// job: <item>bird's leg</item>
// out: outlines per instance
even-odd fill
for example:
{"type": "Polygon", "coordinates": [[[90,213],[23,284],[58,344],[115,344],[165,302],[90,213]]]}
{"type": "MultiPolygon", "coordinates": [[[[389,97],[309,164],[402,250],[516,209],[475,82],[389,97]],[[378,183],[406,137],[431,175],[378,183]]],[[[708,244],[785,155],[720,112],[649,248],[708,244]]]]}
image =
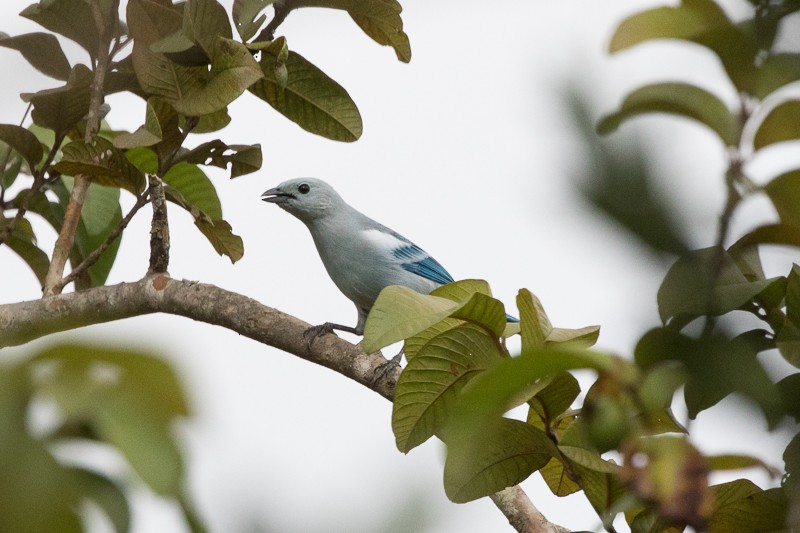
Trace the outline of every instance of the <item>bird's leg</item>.
{"type": "Polygon", "coordinates": [[[372,381],[374,383],[384,378],[396,368],[400,367],[401,360],[405,350],[401,348],[400,352],[392,358],[391,358],[374,369],[372,381]]]}
{"type": "Polygon", "coordinates": [[[338,330],[356,334],[362,334],[354,327],[346,326],[329,322],[308,328],[304,331],[303,335],[306,340],[308,349],[310,349],[316,339],[327,334],[333,333],[334,330],[338,330]]]}

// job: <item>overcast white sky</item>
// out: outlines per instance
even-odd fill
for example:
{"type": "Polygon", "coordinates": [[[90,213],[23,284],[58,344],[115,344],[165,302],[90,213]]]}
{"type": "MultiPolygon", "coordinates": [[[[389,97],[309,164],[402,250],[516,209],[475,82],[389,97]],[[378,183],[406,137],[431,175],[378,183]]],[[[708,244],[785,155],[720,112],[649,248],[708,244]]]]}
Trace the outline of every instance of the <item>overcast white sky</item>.
{"type": "MultiPolygon", "coordinates": [[[[355,310],[327,277],[304,225],[279,209],[259,201],[260,193],[289,177],[316,176],[331,182],[349,203],[425,247],[457,278],[484,277],[512,310],[517,289],[527,287],[540,297],[554,324],[569,328],[601,323],[600,347],[628,355],[641,333],[659,322],[654,297],[666,265],[630,243],[620,230],[585,209],[572,191],[576,174],[590,177],[561,99],[567,84],[577,83],[596,110],[612,110],[627,91],[645,82],[674,78],[696,81],[734,101],[714,59],[701,51],[662,43],[610,57],[604,51],[616,23],[639,8],[660,3],[639,0],[478,2],[473,0],[405,1],[403,17],[414,55],[409,65],[399,63],[391,50],[374,44],[342,13],[311,9],[293,13],[279,31],[295,49],[343,85],[358,104],[364,119],[364,137],[354,144],[337,143],[309,135],[250,94],[231,106],[232,125],[219,136],[228,143],[262,143],[264,169],[231,182],[218,172],[210,171],[222,200],[224,215],[245,242],[245,257],[235,265],[216,255],[185,214],[171,208],[172,249],[170,272],[174,277],[198,280],[236,291],[313,323],[355,321],[355,310]]],[[[135,343],[163,354],[179,368],[197,415],[180,430],[188,448],[191,487],[201,513],[214,532],[505,531],[505,520],[488,499],[460,506],[447,502],[442,487],[442,448],[432,441],[404,456],[396,450],[390,426],[390,403],[334,373],[223,330],[172,316],[148,316],[51,337],[34,344],[38,346],[65,339],[135,343]]],[[[664,193],[684,207],[697,246],[710,245],[720,201],[724,153],[708,131],[675,119],[656,116],[623,128],[620,138],[652,132],[653,162],[665,165],[664,193]]],[[[752,424],[741,424],[742,411],[723,410],[694,423],[695,438],[706,452],[752,452],[779,466],[783,436],[766,443],[749,436],[764,425],[751,411],[752,424]]],[[[0,50],[4,82],[0,87],[0,122],[16,123],[25,109],[17,95],[57,83],[29,71],[14,51],[0,50]]],[[[581,495],[557,500],[536,475],[522,485],[550,519],[572,529],[593,529],[599,524],[581,495]]],[[[146,271],[148,229],[145,213],[127,231],[109,283],[138,279],[146,271]]],[[[30,271],[1,247],[0,302],[38,298],[38,284],[30,271]]],[[[178,531],[173,507],[141,494],[134,532],[178,531]]],[[[144,118],[144,103],[135,98],[114,96],[109,120],[113,127],[134,129],[144,118]]],[[[0,29],[12,35],[39,30],[16,15],[28,2],[0,2],[0,29]]],[[[736,222],[735,230],[771,216],[763,203],[753,202],[736,222]]],[[[776,259],[776,274],[784,274],[792,257],[787,252],[776,259]]],[[[40,240],[48,251],[55,237],[41,227],[40,240]]],[[[7,353],[27,353],[28,346],[7,353]]]]}

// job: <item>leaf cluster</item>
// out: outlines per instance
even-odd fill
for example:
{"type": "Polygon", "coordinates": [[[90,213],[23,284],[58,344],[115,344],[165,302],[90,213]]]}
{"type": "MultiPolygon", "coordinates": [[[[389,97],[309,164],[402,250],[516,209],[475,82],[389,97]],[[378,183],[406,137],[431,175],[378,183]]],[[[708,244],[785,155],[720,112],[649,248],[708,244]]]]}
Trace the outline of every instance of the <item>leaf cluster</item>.
{"type": "Polygon", "coordinates": [[[15,532],[47,531],[78,532],[86,530],[80,508],[85,501],[91,501],[105,514],[116,532],[128,532],[131,524],[131,495],[126,481],[96,470],[96,466],[76,464],[53,450],[75,444],[116,450],[149,490],[180,503],[189,523],[189,508],[184,505],[185,471],[181,449],[173,431],[174,424],[190,414],[183,391],[172,369],[151,354],[132,350],[122,350],[72,344],[60,344],[41,350],[29,359],[0,364],[0,417],[5,431],[0,450],[3,460],[0,464],[0,502],[4,531],[15,532]],[[34,424],[35,414],[50,411],[47,424],[34,424]]]}

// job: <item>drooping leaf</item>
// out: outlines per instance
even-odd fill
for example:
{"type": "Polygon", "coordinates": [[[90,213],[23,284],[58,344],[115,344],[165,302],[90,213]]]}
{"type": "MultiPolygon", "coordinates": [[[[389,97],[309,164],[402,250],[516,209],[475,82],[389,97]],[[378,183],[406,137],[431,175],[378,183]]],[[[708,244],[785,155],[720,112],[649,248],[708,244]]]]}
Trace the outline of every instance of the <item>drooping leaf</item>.
{"type": "Polygon", "coordinates": [[[262,54],[260,62],[263,79],[249,87],[250,92],[268,103],[279,112],[309,132],[334,140],[349,142],[355,141],[361,136],[363,128],[361,117],[356,106],[345,89],[300,55],[291,51],[285,64],[287,71],[287,81],[284,88],[274,74],[278,59],[270,54],[262,54]]]}
{"type": "Polygon", "coordinates": [[[33,133],[26,129],[15,125],[7,124],[0,124],[0,141],[2,141],[15,150],[25,159],[30,168],[35,168],[41,160],[43,155],[42,147],[39,141],[33,133]]]}
{"type": "Polygon", "coordinates": [[[754,148],[757,150],[772,144],[787,141],[800,140],[800,100],[787,100],[773,107],[758,127],[754,140],[754,148]]]}
{"type": "Polygon", "coordinates": [[[184,162],[175,165],[166,173],[162,179],[170,187],[165,191],[168,199],[177,203],[192,214],[195,219],[207,217],[211,220],[222,220],[222,210],[220,201],[214,186],[204,172],[195,165],[184,162]],[[179,193],[180,197],[174,194],[173,191],[179,193]]]}
{"type": "MultiPolygon", "coordinates": [[[[15,253],[29,266],[42,286],[49,268],[49,256],[37,246],[35,236],[29,222],[23,217],[17,224],[12,232],[2,243],[15,253]]],[[[8,221],[0,221],[0,233],[2,233],[8,221]]]]}
{"type": "Polygon", "coordinates": [[[230,224],[223,220],[217,220],[209,221],[200,219],[196,219],[195,224],[206,237],[212,245],[218,254],[227,256],[233,264],[243,257],[244,250],[242,238],[233,233],[230,224]]]}
{"type": "Polygon", "coordinates": [[[38,3],[29,6],[19,14],[33,21],[53,32],[64,36],[76,42],[88,52],[93,60],[97,57],[99,42],[100,42],[98,30],[89,3],[84,0],[42,0],[38,3]]]}
{"type": "Polygon", "coordinates": [[[554,457],[543,467],[538,471],[553,494],[560,497],[566,496],[572,494],[581,490],[581,486],[576,483],[570,476],[568,470],[564,468],[564,464],[559,459],[554,457]]]}
{"type": "Polygon", "coordinates": [[[130,528],[130,509],[124,492],[114,481],[103,475],[83,469],[71,469],[71,474],[75,481],[85,492],[87,497],[102,509],[113,525],[116,533],[127,533],[130,528]]]}
{"type": "Polygon", "coordinates": [[[274,2],[271,0],[234,0],[232,12],[234,24],[242,40],[247,41],[253,37],[266,20],[266,15],[262,14],[263,10],[274,2]]]}
{"type": "Polygon", "coordinates": [[[411,50],[408,36],[403,30],[403,22],[401,17],[402,7],[397,0],[359,0],[355,1],[349,1],[347,10],[351,17],[362,30],[378,44],[390,46],[394,49],[398,60],[407,63],[411,61],[411,50]]]}
{"type": "Polygon", "coordinates": [[[773,283],[784,283],[783,278],[749,281],[744,275],[730,256],[723,250],[713,247],[695,251],[679,259],[672,266],[665,277],[658,292],[658,303],[661,319],[666,323],[669,319],[681,316],[721,315],[740,307],[770,287],[773,283]]]}
{"type": "Polygon", "coordinates": [[[788,84],[800,79],[800,54],[790,53],[772,53],[767,56],[757,70],[754,84],[752,92],[757,98],[762,99],[788,84]]]}
{"type": "Polygon", "coordinates": [[[736,144],[736,120],[726,105],[716,96],[702,88],[686,83],[656,83],[639,88],[627,95],[619,110],[602,118],[597,126],[597,131],[602,135],[610,133],[617,129],[622,122],[642,114],[659,112],[674,114],[695,120],[705,125],[715,132],[727,147],[736,144]]]}
{"type": "Polygon", "coordinates": [[[470,325],[463,325],[447,331],[433,338],[409,363],[398,380],[393,407],[392,426],[398,449],[405,454],[432,436],[443,427],[460,391],[473,376],[491,366],[503,357],[495,343],[484,332],[470,325]]]}
{"type": "Polygon", "coordinates": [[[748,480],[741,479],[712,487],[715,498],[714,510],[709,525],[709,531],[779,531],[784,530],[787,503],[786,496],[782,489],[776,488],[763,491],[748,480]]]}
{"type": "Polygon", "coordinates": [[[250,145],[228,145],[217,139],[205,143],[181,155],[177,160],[197,164],[210,165],[225,169],[230,165],[230,177],[233,178],[259,170],[262,163],[262,156],[260,144],[250,145]]]}
{"type": "Polygon", "coordinates": [[[62,148],[62,158],[53,168],[65,175],[74,176],[81,174],[91,177],[93,182],[103,185],[123,188],[135,194],[141,193],[145,186],[145,178],[141,171],[129,162],[121,151],[113,146],[111,142],[101,137],[97,137],[93,143],[89,144],[82,141],[74,141],[62,148]]]}
{"type": "MultiPolygon", "coordinates": [[[[74,127],[78,122],[86,116],[89,110],[90,93],[89,89],[93,78],[91,71],[84,65],[78,64],[73,68],[65,85],[57,88],[43,90],[33,94],[22,94],[23,99],[34,105],[31,115],[35,124],[51,129],[57,133],[63,133],[74,127]]],[[[83,0],[76,0],[81,4],[83,0]]]]}
{"type": "MultiPolygon", "coordinates": [[[[752,245],[761,244],[779,244],[791,246],[800,247],[800,226],[785,224],[771,224],[758,227],[743,236],[735,243],[730,247],[729,251],[734,258],[741,251],[750,248],[756,248],[752,245]]],[[[788,205],[783,208],[789,220],[793,219],[792,206],[788,205]]],[[[785,202],[781,199],[778,203],[782,204],[785,202]]],[[[800,215],[798,219],[800,222],[800,215]]]]}
{"type": "Polygon", "coordinates": [[[10,37],[0,32],[0,46],[19,51],[30,64],[39,71],[48,76],[64,81],[68,79],[71,71],[71,67],[56,37],[52,34],[37,32],[10,37]]]}
{"type": "Polygon", "coordinates": [[[519,483],[548,463],[553,456],[553,444],[542,431],[520,421],[503,418],[499,418],[469,435],[469,439],[457,439],[447,434],[448,452],[444,470],[444,479],[445,491],[450,500],[459,503],[471,501],[519,483]]]}
{"type": "Polygon", "coordinates": [[[800,388],[800,373],[794,373],[784,378],[777,383],[776,387],[783,401],[784,408],[787,415],[795,419],[796,422],[800,422],[800,397],[797,393],[800,388]]]}
{"type": "Polygon", "coordinates": [[[216,50],[220,37],[228,40],[232,40],[232,31],[225,8],[215,0],[188,0],[184,9],[184,14],[182,30],[184,35],[201,46],[209,58],[213,58],[216,54],[216,50]]]}
{"type": "Polygon", "coordinates": [[[542,387],[528,402],[530,409],[528,416],[528,422],[542,429],[548,428],[555,419],[569,408],[580,393],[580,386],[575,378],[569,372],[560,372],[542,380],[542,387]]]}

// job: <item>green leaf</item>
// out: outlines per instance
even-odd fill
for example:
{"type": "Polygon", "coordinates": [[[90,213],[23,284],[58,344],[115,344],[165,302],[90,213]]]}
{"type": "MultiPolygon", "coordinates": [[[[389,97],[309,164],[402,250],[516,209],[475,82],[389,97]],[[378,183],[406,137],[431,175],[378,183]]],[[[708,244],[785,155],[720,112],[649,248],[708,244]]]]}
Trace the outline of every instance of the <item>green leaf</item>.
{"type": "Polygon", "coordinates": [[[569,408],[580,393],[580,386],[575,378],[569,372],[560,372],[542,380],[543,387],[528,401],[530,408],[528,419],[528,423],[532,423],[543,430],[551,424],[555,419],[569,408]],[[534,416],[542,422],[535,421],[534,416]]]}
{"type": "Polygon", "coordinates": [[[589,326],[576,329],[553,328],[548,335],[545,342],[549,346],[557,344],[568,344],[577,347],[589,348],[595,344],[599,337],[600,326],[589,326]]]}
{"type": "Polygon", "coordinates": [[[35,124],[51,129],[57,133],[65,133],[86,116],[89,110],[90,88],[93,77],[91,71],[84,65],[80,64],[73,67],[66,84],[58,88],[43,90],[33,94],[22,94],[23,99],[34,105],[31,115],[35,124]]]}
{"type": "Polygon", "coordinates": [[[782,489],[776,488],[763,491],[747,480],[740,479],[732,482],[712,487],[715,491],[715,508],[709,524],[709,531],[784,531],[787,502],[786,496],[782,489]]]}
{"type": "MultiPolygon", "coordinates": [[[[14,229],[4,242],[7,247],[15,253],[29,266],[42,286],[49,268],[49,256],[35,245],[36,239],[29,222],[24,218],[19,221],[14,229]]],[[[2,232],[6,222],[0,220],[0,232],[2,232]]]]}
{"type": "Polygon", "coordinates": [[[564,467],[563,463],[559,459],[554,457],[543,467],[538,471],[553,494],[560,497],[566,496],[582,490],[580,486],[575,481],[571,479],[568,472],[564,467]]]}
{"type": "Polygon", "coordinates": [[[799,228],[800,228],[800,170],[795,170],[782,174],[771,181],[763,188],[775,207],[782,223],[799,228]]]}
{"type": "Polygon", "coordinates": [[[792,53],[771,53],[764,60],[757,70],[754,84],[752,92],[755,97],[762,99],[769,95],[776,90],[786,85],[795,81],[800,80],[800,54],[792,53]]]}
{"type": "Polygon", "coordinates": [[[184,9],[184,14],[182,32],[190,39],[200,45],[209,58],[214,58],[220,37],[230,41],[232,38],[232,33],[226,10],[215,0],[188,0],[184,9]]]}
{"type": "Polygon", "coordinates": [[[520,331],[522,339],[522,353],[543,348],[547,337],[551,332],[553,328],[538,298],[526,289],[522,289],[518,292],[517,299],[517,306],[520,312],[520,331]]]}
{"type": "Polygon", "coordinates": [[[113,145],[118,148],[123,149],[152,146],[163,140],[164,136],[164,129],[168,128],[167,124],[162,127],[162,119],[168,120],[168,117],[159,116],[157,99],[152,98],[147,101],[145,123],[132,133],[124,133],[114,138],[113,145]]]}
{"type": "Polygon", "coordinates": [[[398,449],[405,453],[427,440],[442,428],[462,388],[473,376],[489,367],[503,357],[494,341],[483,332],[470,325],[463,325],[446,331],[430,340],[408,364],[398,379],[392,413],[392,427],[398,449]]]}
{"type": "Polygon", "coordinates": [[[234,0],[232,12],[234,24],[242,40],[247,41],[254,37],[257,32],[266,20],[266,15],[260,13],[274,1],[272,0],[234,0]]]}
{"type": "Polygon", "coordinates": [[[682,316],[722,315],[742,306],[776,283],[783,283],[783,278],[751,281],[747,279],[730,256],[722,249],[712,247],[694,251],[678,259],[672,266],[665,277],[658,292],[658,305],[661,319],[665,323],[671,318],[682,316]]]}
{"type": "Polygon", "coordinates": [[[428,295],[423,295],[411,289],[401,286],[389,286],[382,290],[367,318],[363,340],[360,343],[365,351],[372,353],[377,351],[384,347],[414,335],[424,330],[449,316],[450,312],[458,306],[449,299],[428,295]]]}
{"type": "Polygon", "coordinates": [[[0,141],[2,141],[11,147],[25,159],[30,168],[34,168],[41,160],[43,156],[42,146],[36,136],[27,129],[15,125],[5,124],[0,124],[0,141]]]}
{"type": "MultiPolygon", "coordinates": [[[[231,122],[231,118],[226,107],[213,113],[200,116],[196,126],[190,131],[194,134],[210,133],[218,131],[226,127],[231,122]]],[[[185,119],[181,115],[181,129],[185,128],[185,119]]]]}
{"type": "Polygon", "coordinates": [[[263,79],[248,87],[251,92],[268,103],[279,112],[307,131],[334,140],[349,142],[357,140],[361,136],[363,128],[360,113],[346,90],[299,54],[291,51],[285,64],[289,80],[283,88],[274,74],[278,59],[270,54],[262,54],[260,62],[263,79]]]}
{"type": "Polygon", "coordinates": [[[184,162],[175,165],[164,175],[163,180],[169,187],[166,191],[167,198],[190,212],[195,219],[201,219],[206,217],[211,220],[222,220],[221,204],[214,185],[202,170],[195,165],[184,162]],[[179,192],[179,196],[173,192],[179,192]]]}
{"type": "Polygon", "coordinates": [[[795,421],[800,422],[800,397],[797,393],[800,388],[800,373],[794,373],[784,378],[777,383],[776,387],[782,399],[785,411],[787,415],[795,419],[795,421]]]}
{"type": "Polygon", "coordinates": [[[210,165],[225,169],[230,165],[231,178],[254,172],[261,168],[262,156],[260,144],[250,145],[228,145],[217,139],[205,143],[181,155],[177,160],[197,164],[210,165]]]}
{"type": "Polygon", "coordinates": [[[750,468],[760,468],[765,470],[767,474],[773,477],[779,475],[776,469],[770,466],[761,460],[752,456],[729,454],[721,455],[705,456],[710,470],[736,470],[750,468]]]}
{"type": "Polygon", "coordinates": [[[37,4],[32,4],[20,13],[20,16],[30,19],[45,28],[53,32],[64,36],[76,42],[88,52],[93,60],[97,57],[100,39],[97,27],[89,3],[84,0],[42,0],[37,4]]]}
{"type": "Polygon", "coordinates": [[[349,6],[347,10],[351,17],[362,30],[378,44],[392,46],[399,61],[407,63],[411,61],[411,50],[408,36],[403,30],[403,23],[401,17],[402,8],[399,2],[395,0],[359,0],[348,2],[349,6]]]}
{"type": "Polygon", "coordinates": [[[616,474],[621,470],[619,466],[609,461],[604,460],[600,455],[595,452],[582,448],[562,445],[558,447],[559,451],[573,463],[583,466],[583,467],[596,472],[612,474],[616,474]]]}
{"type": "Polygon", "coordinates": [[[461,303],[467,300],[475,293],[480,293],[488,296],[492,295],[489,285],[485,280],[473,279],[465,279],[443,285],[433,290],[430,295],[445,298],[458,303],[461,303]]]}
{"type": "MultiPolygon", "coordinates": [[[[791,246],[800,247],[800,225],[778,224],[769,224],[771,225],[760,226],[746,234],[730,247],[729,251],[734,257],[741,251],[758,244],[779,244],[791,246]]],[[[790,212],[791,207],[787,205],[783,209],[790,211],[785,215],[791,220],[794,215],[790,212]]],[[[797,220],[800,222],[800,215],[797,220]]],[[[782,199],[778,202],[783,203],[782,199]]]]}
{"type": "Polygon", "coordinates": [[[429,341],[438,335],[455,327],[465,324],[464,321],[450,318],[446,318],[412,336],[405,339],[403,348],[407,361],[410,362],[429,341]]]}
{"type": "Polygon", "coordinates": [[[678,7],[659,7],[636,13],[619,24],[610,42],[609,51],[613,53],[652,39],[681,39],[692,40],[711,30],[729,25],[730,22],[725,13],[716,3],[710,0],[683,0],[678,7]]]}
{"type": "Polygon", "coordinates": [[[117,533],[127,533],[130,529],[130,509],[124,492],[113,480],[100,474],[85,469],[71,469],[71,475],[75,478],[75,483],[80,486],[88,498],[95,502],[105,513],[111,521],[117,533]]]}
{"type": "Polygon", "coordinates": [[[800,100],[789,100],[783,102],[772,108],[759,125],[754,138],[754,148],[758,150],[772,144],[787,141],[791,141],[800,139],[800,100]]]}
{"type": "Polygon", "coordinates": [[[800,266],[793,264],[790,272],[787,278],[787,283],[785,295],[787,319],[795,325],[800,327],[800,266]]]}
{"type": "MultiPolygon", "coordinates": [[[[79,251],[80,257],[75,259],[81,260],[106,241],[110,233],[115,229],[122,219],[122,214],[119,201],[120,191],[117,187],[106,187],[92,182],[89,186],[81,213],[81,219],[76,237],[75,245],[79,251]]],[[[87,271],[92,286],[100,286],[104,284],[115,261],[122,237],[118,237],[91,267],[87,271]]],[[[73,260],[73,266],[77,265],[73,260]]]]}
{"type": "Polygon", "coordinates": [[[649,367],[643,378],[638,394],[644,408],[650,411],[671,407],[674,393],[688,380],[684,366],[672,361],[667,361],[660,363],[656,363],[649,367]]]}
{"type": "Polygon", "coordinates": [[[123,188],[134,194],[140,194],[145,189],[145,179],[143,173],[128,161],[124,154],[107,140],[98,136],[93,143],[89,144],[82,141],[73,141],[62,148],[62,159],[53,167],[57,171],[69,176],[84,175],[91,177],[92,181],[99,184],[123,188]]]}
{"type": "Polygon", "coordinates": [[[201,219],[196,219],[195,224],[209,241],[217,252],[218,254],[227,256],[233,264],[243,257],[244,250],[242,238],[233,233],[230,224],[223,220],[217,220],[209,221],[201,219]]]}
{"type": "Polygon", "coordinates": [[[453,311],[449,317],[467,321],[482,327],[492,333],[497,337],[502,336],[506,323],[506,314],[502,302],[480,292],[476,292],[453,311]]]}
{"type": "Polygon", "coordinates": [[[71,67],[57,39],[54,35],[40,32],[36,32],[12,37],[0,33],[0,46],[19,51],[23,56],[35,69],[48,76],[61,80],[68,80],[71,71],[71,67]]]}
{"type": "Polygon", "coordinates": [[[471,434],[469,441],[454,441],[448,434],[448,452],[444,470],[444,480],[445,492],[450,500],[457,503],[468,502],[520,483],[532,473],[546,465],[553,455],[553,444],[543,432],[525,423],[515,420],[501,418],[471,434]]]}
{"type": "Polygon", "coordinates": [[[775,339],[777,347],[785,360],[797,368],[800,368],[800,327],[791,322],[789,322],[782,327],[775,339]]]}
{"type": "Polygon", "coordinates": [[[602,118],[597,126],[598,133],[604,135],[615,131],[622,122],[642,114],[658,112],[675,114],[698,121],[712,129],[727,146],[733,146],[737,143],[736,121],[727,106],[717,97],[704,89],[690,84],[677,82],[673,83],[660,83],[644,86],[627,95],[619,110],[602,118]]]}

